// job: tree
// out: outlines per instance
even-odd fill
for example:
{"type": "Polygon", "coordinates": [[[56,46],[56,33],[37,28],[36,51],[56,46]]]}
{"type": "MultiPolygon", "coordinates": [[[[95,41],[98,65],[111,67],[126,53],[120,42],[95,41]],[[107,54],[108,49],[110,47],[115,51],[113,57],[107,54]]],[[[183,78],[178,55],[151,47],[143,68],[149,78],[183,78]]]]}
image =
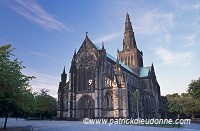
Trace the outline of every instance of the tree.
{"type": "Polygon", "coordinates": [[[189,85],[187,92],[188,90],[188,92],[193,98],[198,99],[200,100],[200,78],[197,80],[192,80],[190,84],[189,85]]]}
{"type": "Polygon", "coordinates": [[[192,80],[190,84],[188,85],[188,89],[187,91],[190,96],[190,100],[188,101],[187,102],[188,107],[187,110],[192,116],[192,119],[194,119],[195,113],[200,113],[200,78],[196,79],[198,80],[192,80]]]}
{"type": "Polygon", "coordinates": [[[192,97],[189,93],[183,93],[180,95],[177,93],[175,93],[171,95],[170,94],[166,95],[167,100],[168,100],[167,104],[167,108],[168,112],[173,113],[178,115],[178,117],[179,119],[182,113],[182,115],[191,116],[192,119],[194,119],[195,115],[195,113],[199,113],[200,111],[200,102],[196,99],[192,97]]]}
{"type": "Polygon", "coordinates": [[[187,98],[185,102],[184,100],[183,109],[184,113],[188,116],[191,116],[191,119],[194,119],[195,115],[195,114],[200,112],[200,103],[197,101],[198,100],[191,97],[189,98],[187,98]]]}
{"type": "Polygon", "coordinates": [[[0,109],[5,115],[6,116],[4,126],[4,130],[6,127],[8,115],[14,111],[18,111],[31,112],[33,111],[31,106],[33,105],[32,102],[34,102],[34,97],[31,91],[30,84],[29,86],[29,81],[36,77],[31,76],[27,76],[22,73],[22,69],[26,68],[24,67],[26,66],[22,66],[22,62],[18,61],[18,59],[17,58],[13,60],[12,61],[11,56],[15,56],[11,53],[14,49],[15,48],[11,48],[11,44],[7,45],[5,45],[0,47],[0,109]]]}
{"type": "Polygon", "coordinates": [[[168,112],[175,114],[179,117],[177,118],[180,118],[181,110],[181,96],[177,94],[179,93],[173,93],[175,94],[170,94],[166,95],[167,100],[168,100],[167,104],[167,108],[168,112]]]}
{"type": "Polygon", "coordinates": [[[39,94],[37,94],[35,98],[36,98],[37,104],[37,113],[41,114],[40,115],[40,119],[42,119],[42,114],[46,114],[45,113],[50,115],[52,116],[56,114],[56,99],[51,96],[48,94],[49,90],[47,89],[41,89],[39,94]]]}
{"type": "Polygon", "coordinates": [[[200,103],[197,99],[193,98],[190,94],[186,93],[182,93],[181,96],[182,97],[181,100],[183,104],[182,103],[183,113],[187,116],[191,116],[191,119],[194,119],[195,115],[195,114],[200,112],[200,103]]]}

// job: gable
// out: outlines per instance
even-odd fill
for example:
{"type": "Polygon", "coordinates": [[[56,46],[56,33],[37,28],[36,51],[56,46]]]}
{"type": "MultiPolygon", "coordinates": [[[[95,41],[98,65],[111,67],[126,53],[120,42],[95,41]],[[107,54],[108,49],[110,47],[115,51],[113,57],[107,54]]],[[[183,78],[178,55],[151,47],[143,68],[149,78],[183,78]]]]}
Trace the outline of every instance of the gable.
{"type": "Polygon", "coordinates": [[[97,48],[88,37],[86,34],[86,37],[78,51],[77,54],[81,54],[82,52],[86,50],[87,51],[91,51],[98,52],[99,48],[98,50],[97,48]]]}

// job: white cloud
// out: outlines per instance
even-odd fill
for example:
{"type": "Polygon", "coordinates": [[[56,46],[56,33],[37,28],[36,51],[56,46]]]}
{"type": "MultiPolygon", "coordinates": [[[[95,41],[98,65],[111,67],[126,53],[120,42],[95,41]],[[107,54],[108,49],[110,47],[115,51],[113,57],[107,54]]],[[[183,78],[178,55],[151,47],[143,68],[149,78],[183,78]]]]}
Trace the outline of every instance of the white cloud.
{"type": "Polygon", "coordinates": [[[94,40],[93,42],[96,43],[106,42],[113,39],[121,33],[120,31],[120,33],[118,32],[116,33],[114,33],[103,36],[94,40]]]}
{"type": "Polygon", "coordinates": [[[157,34],[163,32],[167,32],[168,29],[172,27],[173,27],[174,23],[174,14],[172,13],[159,12],[158,10],[154,9],[154,10],[146,12],[146,13],[136,20],[135,21],[135,29],[137,33],[142,34],[150,35],[157,34]]]}
{"type": "Polygon", "coordinates": [[[52,97],[57,97],[57,92],[59,84],[60,79],[59,77],[47,74],[41,73],[38,71],[30,69],[24,69],[22,72],[26,75],[30,76],[34,76],[37,78],[32,80],[31,79],[30,84],[34,92],[38,92],[42,89],[45,88],[50,90],[50,95],[54,96],[52,97]]]}
{"type": "Polygon", "coordinates": [[[194,5],[195,10],[196,9],[200,9],[200,4],[196,4],[198,5],[194,5]]]}
{"type": "Polygon", "coordinates": [[[179,65],[184,66],[186,67],[190,65],[192,60],[193,56],[192,52],[188,51],[189,52],[175,52],[165,48],[161,47],[159,49],[158,47],[155,51],[156,55],[161,58],[161,60],[165,63],[163,64],[172,65],[179,65]]]}
{"type": "Polygon", "coordinates": [[[196,38],[198,36],[196,34],[192,34],[185,37],[185,38],[189,40],[192,40],[196,38]]]}
{"type": "Polygon", "coordinates": [[[171,43],[171,35],[168,33],[166,33],[164,37],[166,40],[166,42],[169,46],[171,43]]]}
{"type": "Polygon", "coordinates": [[[35,56],[47,58],[50,60],[58,63],[59,62],[58,59],[53,56],[46,54],[38,52],[28,52],[31,54],[35,56]]]}
{"type": "Polygon", "coordinates": [[[196,0],[190,1],[176,0],[170,0],[172,1],[167,1],[172,5],[170,6],[174,6],[176,10],[186,11],[191,10],[195,10],[200,8],[200,4],[198,4],[194,1],[196,0]]]}
{"type": "Polygon", "coordinates": [[[57,95],[58,88],[58,84],[56,85],[50,85],[46,86],[48,85],[37,83],[39,84],[35,84],[33,85],[32,83],[33,87],[32,85],[33,89],[33,92],[40,92],[41,89],[45,89],[44,88],[49,90],[48,94],[55,98],[59,97],[57,95]]]}
{"type": "Polygon", "coordinates": [[[17,13],[30,20],[36,23],[42,27],[46,29],[51,29],[60,31],[64,30],[69,31],[73,31],[68,28],[61,22],[55,19],[51,14],[47,12],[39,5],[33,0],[28,0],[30,1],[24,0],[15,0],[15,2],[11,2],[5,1],[8,3],[9,7],[16,11],[17,13]]]}
{"type": "Polygon", "coordinates": [[[43,53],[37,52],[29,52],[33,55],[40,56],[48,58],[51,58],[52,60],[53,57],[49,55],[43,53]]]}
{"type": "Polygon", "coordinates": [[[199,33],[195,34],[192,34],[185,37],[184,37],[186,41],[189,41],[187,43],[183,44],[183,47],[189,47],[194,45],[195,43],[195,39],[198,35],[199,33]]]}

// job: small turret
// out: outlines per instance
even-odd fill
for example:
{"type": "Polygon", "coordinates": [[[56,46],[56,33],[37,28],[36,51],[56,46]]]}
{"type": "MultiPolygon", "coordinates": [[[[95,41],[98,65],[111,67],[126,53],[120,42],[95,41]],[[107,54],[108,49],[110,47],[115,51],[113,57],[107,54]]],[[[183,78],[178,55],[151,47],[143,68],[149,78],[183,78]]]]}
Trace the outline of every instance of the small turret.
{"type": "Polygon", "coordinates": [[[74,56],[76,55],[76,49],[75,47],[74,56]]]}
{"type": "Polygon", "coordinates": [[[102,50],[104,50],[104,42],[102,42],[102,50]]]}
{"type": "Polygon", "coordinates": [[[117,54],[117,57],[116,64],[119,64],[119,59],[117,54]]]}
{"type": "Polygon", "coordinates": [[[117,54],[119,54],[119,49],[117,49],[117,54]]]}
{"type": "Polygon", "coordinates": [[[71,62],[71,66],[69,72],[70,73],[73,71],[75,62],[76,53],[76,49],[75,49],[73,57],[71,62]]]}
{"type": "Polygon", "coordinates": [[[61,81],[62,83],[66,83],[67,75],[65,72],[65,67],[64,65],[63,73],[61,75],[61,81]]]}
{"type": "Polygon", "coordinates": [[[151,67],[151,72],[154,72],[154,68],[153,61],[151,67]]]}

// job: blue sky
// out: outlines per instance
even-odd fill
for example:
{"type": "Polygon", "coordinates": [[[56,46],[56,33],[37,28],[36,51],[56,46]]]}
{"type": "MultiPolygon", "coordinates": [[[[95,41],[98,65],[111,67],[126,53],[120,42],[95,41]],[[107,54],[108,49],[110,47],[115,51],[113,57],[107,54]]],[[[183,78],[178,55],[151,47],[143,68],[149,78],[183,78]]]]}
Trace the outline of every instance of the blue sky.
{"type": "Polygon", "coordinates": [[[18,48],[13,52],[23,63],[27,67],[23,72],[27,75],[35,75],[37,79],[30,81],[34,92],[44,88],[50,89],[50,94],[57,98],[57,90],[63,68],[65,66],[68,73],[73,53],[75,49],[79,49],[85,37],[85,32],[89,32],[88,35],[92,42],[101,47],[102,40],[103,41],[107,52],[116,57],[117,53],[117,48],[122,51],[122,44],[126,12],[128,11],[130,16],[135,35],[138,48],[143,51],[144,66],[148,66],[154,63],[157,79],[161,87],[161,94],[164,95],[171,93],[181,93],[186,92],[188,85],[192,79],[197,79],[200,74],[200,4],[200,0],[108,0],[101,0],[97,1],[91,0],[80,1],[76,0],[72,1],[66,0],[8,0],[0,0],[0,45],[12,44],[14,48],[18,48]]]}

